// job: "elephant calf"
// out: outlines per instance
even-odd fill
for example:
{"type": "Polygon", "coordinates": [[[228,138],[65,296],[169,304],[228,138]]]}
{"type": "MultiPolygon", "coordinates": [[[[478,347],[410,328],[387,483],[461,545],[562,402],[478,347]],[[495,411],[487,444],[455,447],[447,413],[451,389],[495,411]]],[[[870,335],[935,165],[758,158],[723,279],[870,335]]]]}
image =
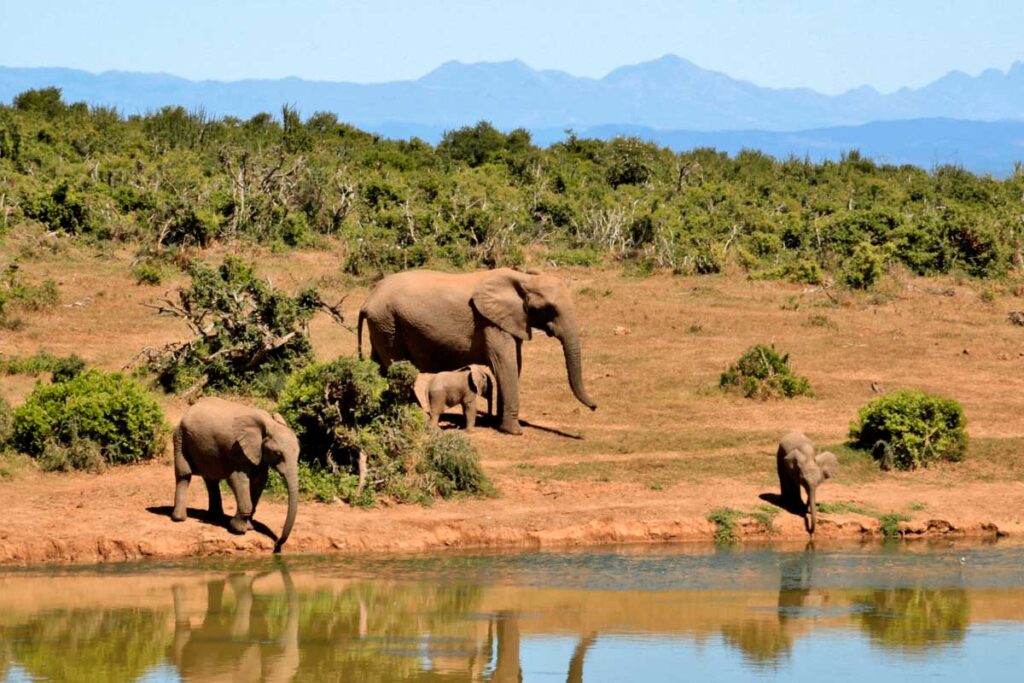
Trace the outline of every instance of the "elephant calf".
{"type": "Polygon", "coordinates": [[[280,415],[218,398],[203,398],[186,411],[173,434],[176,487],[172,520],[180,522],[186,519],[187,490],[193,474],[203,477],[208,493],[210,514],[219,517],[223,512],[219,482],[227,479],[236,499],[236,513],[228,526],[233,533],[243,534],[252,527],[251,519],[267,481],[270,467],[274,467],[285,479],[288,491],[288,510],[283,529],[274,549],[278,553],[291,532],[297,510],[299,441],[280,415]]]}
{"type": "Polygon", "coordinates": [[[481,394],[487,398],[488,406],[488,415],[492,413],[494,386],[487,369],[480,365],[470,365],[458,370],[436,373],[429,380],[426,390],[431,425],[436,427],[443,412],[450,407],[461,404],[465,418],[466,431],[474,431],[477,412],[477,399],[481,394]]]}
{"type": "Polygon", "coordinates": [[[805,508],[800,491],[801,486],[807,491],[808,499],[805,509],[810,513],[808,531],[813,536],[816,525],[816,488],[825,480],[833,477],[839,468],[836,456],[830,452],[815,453],[815,447],[808,437],[800,432],[792,432],[785,435],[780,442],[777,453],[777,465],[782,497],[785,505],[791,509],[805,508]]]}

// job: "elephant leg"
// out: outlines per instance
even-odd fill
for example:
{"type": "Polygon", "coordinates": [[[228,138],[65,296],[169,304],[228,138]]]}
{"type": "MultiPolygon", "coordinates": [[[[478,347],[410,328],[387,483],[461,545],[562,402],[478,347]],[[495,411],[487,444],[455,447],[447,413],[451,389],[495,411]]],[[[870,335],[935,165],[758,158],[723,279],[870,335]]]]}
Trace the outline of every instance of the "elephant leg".
{"type": "Polygon", "coordinates": [[[230,520],[229,527],[232,532],[238,534],[243,534],[251,527],[252,503],[250,496],[250,480],[246,473],[236,471],[230,475],[228,480],[236,499],[237,506],[235,515],[230,520]]]}
{"type": "Polygon", "coordinates": [[[518,348],[513,337],[497,328],[487,328],[485,335],[490,365],[494,369],[499,400],[499,411],[501,419],[499,430],[511,434],[521,434],[522,430],[519,421],[519,369],[518,348]]]}
{"type": "MultiPolygon", "coordinates": [[[[259,467],[250,479],[250,495],[252,507],[252,514],[254,515],[262,494],[266,486],[269,474],[269,470],[265,467],[259,467]]],[[[252,528],[250,523],[249,528],[252,528]]]]}
{"type": "Polygon", "coordinates": [[[209,504],[208,508],[210,517],[219,518],[224,514],[219,480],[215,479],[203,478],[207,489],[209,504]]]}
{"type": "Polygon", "coordinates": [[[430,425],[436,428],[439,426],[439,418],[446,408],[444,398],[436,395],[431,396],[429,396],[430,416],[430,425]]]}
{"type": "Polygon", "coordinates": [[[466,400],[463,404],[463,409],[465,420],[465,428],[467,432],[472,432],[475,428],[477,414],[476,397],[474,394],[471,398],[466,400]]]}
{"type": "Polygon", "coordinates": [[[798,483],[791,474],[783,459],[779,458],[777,461],[777,468],[780,485],[782,499],[786,508],[792,511],[799,509],[801,502],[798,483]]]}
{"type": "Polygon", "coordinates": [[[182,438],[180,430],[176,429],[173,436],[175,477],[176,481],[174,506],[171,517],[173,521],[180,522],[185,520],[187,515],[187,493],[192,474],[191,467],[185,458],[182,449],[182,438]]]}

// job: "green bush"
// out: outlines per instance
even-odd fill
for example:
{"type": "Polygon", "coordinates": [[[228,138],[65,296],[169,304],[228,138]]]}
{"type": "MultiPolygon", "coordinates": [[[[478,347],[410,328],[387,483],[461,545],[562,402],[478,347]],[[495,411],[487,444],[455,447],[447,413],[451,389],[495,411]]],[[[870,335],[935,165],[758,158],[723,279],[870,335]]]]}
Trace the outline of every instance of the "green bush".
{"type": "Polygon", "coordinates": [[[749,348],[734,365],[730,366],[720,377],[720,386],[726,390],[739,390],[745,397],[762,399],[779,398],[790,398],[801,395],[813,395],[808,379],[794,373],[790,367],[788,354],[779,354],[773,347],[758,344],[749,348]]]}
{"type": "Polygon", "coordinates": [[[966,422],[962,407],[957,401],[914,390],[899,390],[881,396],[860,409],[858,417],[850,426],[850,436],[856,447],[870,450],[885,468],[892,467],[903,470],[911,470],[939,460],[961,461],[966,453],[968,439],[965,429],[966,422]]]}
{"type": "Polygon", "coordinates": [[[205,386],[215,390],[243,390],[272,395],[282,378],[297,368],[303,367],[313,359],[312,350],[306,331],[306,323],[323,304],[316,292],[308,289],[292,297],[257,276],[251,266],[230,255],[216,269],[195,263],[187,269],[192,280],[190,287],[178,291],[179,302],[164,312],[185,318],[195,335],[193,339],[149,353],[147,367],[156,374],[158,382],[166,391],[181,391],[194,386],[205,386]]]}
{"type": "Polygon", "coordinates": [[[142,263],[133,268],[132,273],[137,283],[154,286],[158,285],[162,282],[163,276],[161,269],[153,265],[146,263],[142,263]]]}
{"type": "Polygon", "coordinates": [[[110,464],[134,463],[154,457],[163,450],[166,427],[161,409],[155,398],[131,379],[119,373],[106,373],[91,369],[67,381],[46,385],[38,383],[24,404],[14,410],[11,444],[18,450],[34,457],[42,456],[50,444],[80,450],[82,441],[92,441],[98,447],[104,461],[110,464]]]}
{"type": "Polygon", "coordinates": [[[315,495],[320,499],[337,497],[351,503],[371,502],[379,493],[401,501],[425,501],[435,496],[447,497],[457,492],[486,493],[490,488],[476,461],[476,454],[463,435],[430,435],[422,410],[415,404],[413,388],[417,372],[408,362],[394,363],[383,377],[373,361],[342,357],[328,363],[312,365],[293,375],[283,393],[278,409],[295,429],[302,445],[301,458],[311,467],[318,482],[315,495]],[[353,477],[357,474],[360,454],[365,454],[368,467],[367,485],[360,500],[355,500],[353,477]],[[325,476],[324,472],[345,474],[341,477],[325,476]]]}
{"type": "Polygon", "coordinates": [[[13,420],[13,414],[9,403],[2,397],[0,397],[0,451],[2,451],[8,442],[12,432],[13,420]]]}
{"type": "Polygon", "coordinates": [[[450,430],[444,431],[434,430],[428,437],[424,445],[420,471],[427,479],[428,491],[443,498],[449,498],[460,491],[476,494],[490,494],[494,489],[480,466],[477,454],[471,443],[462,435],[450,430]]]}
{"type": "Polygon", "coordinates": [[[881,280],[885,272],[885,255],[883,249],[868,243],[860,243],[843,263],[843,279],[850,288],[868,290],[881,280]]]}

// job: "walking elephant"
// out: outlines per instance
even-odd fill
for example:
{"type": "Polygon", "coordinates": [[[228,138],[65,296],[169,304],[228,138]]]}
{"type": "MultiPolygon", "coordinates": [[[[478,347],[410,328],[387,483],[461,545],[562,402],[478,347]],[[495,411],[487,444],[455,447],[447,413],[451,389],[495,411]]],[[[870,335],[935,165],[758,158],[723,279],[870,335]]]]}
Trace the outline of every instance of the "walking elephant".
{"type": "Polygon", "coordinates": [[[204,478],[208,494],[210,515],[221,516],[223,512],[219,482],[227,479],[236,499],[236,513],[228,525],[233,533],[243,534],[252,527],[251,519],[267,481],[270,467],[274,467],[285,479],[288,492],[288,509],[283,529],[273,551],[278,553],[291,532],[297,510],[299,441],[280,415],[214,397],[200,399],[186,411],[173,435],[176,487],[172,520],[184,521],[186,517],[187,491],[193,473],[204,478]]]}
{"type": "Polygon", "coordinates": [[[522,367],[521,344],[531,338],[531,329],[541,330],[562,343],[569,385],[576,398],[593,411],[597,407],[585,390],[582,377],[580,331],[573,304],[566,285],[553,276],[507,269],[454,274],[423,270],[409,271],[388,276],[379,282],[362,305],[358,321],[359,353],[362,357],[362,325],[367,324],[373,359],[385,367],[398,360],[409,360],[422,372],[450,371],[472,364],[486,365],[492,369],[496,379],[501,432],[521,434],[519,419],[519,379],[522,367]]]}
{"type": "Polygon", "coordinates": [[[816,525],[816,489],[825,480],[834,476],[838,469],[838,461],[835,455],[830,452],[816,453],[814,445],[808,437],[800,432],[792,432],[785,435],[780,442],[777,452],[777,468],[783,501],[790,510],[800,509],[804,507],[800,492],[801,487],[807,491],[808,500],[806,506],[809,517],[808,532],[813,536],[816,525]]]}

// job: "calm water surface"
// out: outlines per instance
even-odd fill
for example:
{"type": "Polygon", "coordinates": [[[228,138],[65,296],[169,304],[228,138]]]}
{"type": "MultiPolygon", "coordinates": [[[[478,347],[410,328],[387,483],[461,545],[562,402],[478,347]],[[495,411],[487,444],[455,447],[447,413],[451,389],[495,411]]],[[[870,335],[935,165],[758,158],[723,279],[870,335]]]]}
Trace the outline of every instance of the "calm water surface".
{"type": "Polygon", "coordinates": [[[0,681],[495,681],[584,681],[901,680],[1024,681],[1024,545],[1004,543],[981,545],[944,542],[933,544],[751,548],[734,550],[687,546],[578,551],[360,559],[308,557],[0,573],[0,681]]]}

